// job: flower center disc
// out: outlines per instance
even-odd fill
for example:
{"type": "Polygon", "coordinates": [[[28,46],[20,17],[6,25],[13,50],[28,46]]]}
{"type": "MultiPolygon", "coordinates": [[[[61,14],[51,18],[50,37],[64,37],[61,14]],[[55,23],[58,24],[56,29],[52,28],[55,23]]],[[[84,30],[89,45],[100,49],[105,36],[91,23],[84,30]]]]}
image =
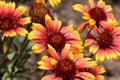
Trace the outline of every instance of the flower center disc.
{"type": "Polygon", "coordinates": [[[33,22],[39,23],[43,25],[45,25],[44,19],[45,21],[45,15],[48,14],[50,15],[50,12],[48,8],[44,5],[40,3],[35,3],[30,7],[29,12],[30,17],[31,16],[33,22]]]}
{"type": "Polygon", "coordinates": [[[63,79],[64,80],[72,80],[73,79],[76,72],[75,64],[73,63],[74,62],[69,59],[65,59],[59,62],[58,63],[56,66],[55,72],[56,70],[56,75],[62,77],[63,79]]]}
{"type": "Polygon", "coordinates": [[[0,19],[0,30],[9,30],[12,26],[11,25],[13,21],[9,18],[5,17],[7,18],[0,19]]]}
{"type": "Polygon", "coordinates": [[[60,33],[53,33],[55,34],[50,34],[48,37],[48,43],[51,45],[57,50],[61,51],[65,44],[65,40],[64,36],[60,33]]]}
{"type": "Polygon", "coordinates": [[[102,20],[106,20],[106,18],[107,18],[105,13],[102,8],[96,7],[92,9],[89,11],[90,16],[97,22],[100,23],[98,22],[102,20]]]}
{"type": "Polygon", "coordinates": [[[109,48],[113,40],[112,35],[109,33],[111,32],[105,31],[102,33],[101,34],[98,39],[98,43],[100,44],[100,47],[105,48],[109,48]]]}

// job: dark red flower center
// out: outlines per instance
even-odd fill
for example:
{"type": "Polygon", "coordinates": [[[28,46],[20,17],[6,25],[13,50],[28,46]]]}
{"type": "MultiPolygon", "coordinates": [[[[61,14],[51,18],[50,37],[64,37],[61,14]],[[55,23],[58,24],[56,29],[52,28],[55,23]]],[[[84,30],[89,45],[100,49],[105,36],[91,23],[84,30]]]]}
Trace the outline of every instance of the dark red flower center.
{"type": "Polygon", "coordinates": [[[91,17],[92,18],[98,23],[100,22],[98,21],[105,20],[106,20],[107,17],[105,12],[104,12],[102,8],[96,7],[92,9],[89,11],[89,13],[91,17]]]}
{"type": "Polygon", "coordinates": [[[75,77],[76,71],[75,65],[72,60],[68,59],[64,59],[60,61],[59,61],[56,66],[55,69],[56,75],[63,78],[63,80],[71,80],[75,77]]]}
{"type": "Polygon", "coordinates": [[[7,17],[4,18],[0,19],[0,30],[8,30],[12,28],[13,26],[12,27],[13,21],[11,18],[7,17]]]}
{"type": "Polygon", "coordinates": [[[45,19],[45,15],[48,14],[51,16],[49,9],[44,5],[41,3],[35,3],[30,7],[29,12],[30,17],[31,15],[32,22],[41,23],[39,24],[45,25],[45,21],[44,23],[45,19]]]}
{"type": "Polygon", "coordinates": [[[61,51],[64,46],[66,42],[65,37],[64,38],[63,34],[59,33],[52,33],[54,34],[50,34],[48,37],[48,44],[52,45],[56,50],[61,51]]]}
{"type": "Polygon", "coordinates": [[[113,38],[110,32],[111,31],[103,31],[105,32],[101,33],[98,39],[98,45],[99,43],[100,47],[105,48],[109,48],[110,47],[113,40],[113,38]]]}

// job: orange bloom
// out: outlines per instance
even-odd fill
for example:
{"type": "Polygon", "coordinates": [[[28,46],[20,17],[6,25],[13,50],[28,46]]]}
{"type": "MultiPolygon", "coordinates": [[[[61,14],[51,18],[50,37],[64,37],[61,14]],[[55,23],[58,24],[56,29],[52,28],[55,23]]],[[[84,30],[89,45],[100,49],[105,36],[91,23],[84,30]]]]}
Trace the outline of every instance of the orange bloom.
{"type": "MultiPolygon", "coordinates": [[[[84,6],[81,4],[77,4],[73,5],[73,9],[79,11],[83,13],[83,17],[82,18],[87,21],[83,23],[78,27],[78,31],[81,32],[85,29],[88,24],[90,25],[88,26],[92,29],[95,25],[99,25],[100,24],[101,26],[101,23],[99,22],[103,21],[107,21],[108,19],[112,19],[116,20],[113,15],[113,14],[109,12],[113,9],[112,8],[110,5],[106,5],[104,1],[102,0],[98,0],[97,4],[94,3],[94,0],[89,0],[90,7],[86,6],[84,6]]],[[[116,23],[117,25],[117,20],[116,23]]]]}
{"type": "Polygon", "coordinates": [[[37,42],[37,44],[32,47],[32,49],[34,52],[35,53],[40,53],[45,50],[47,49],[47,45],[49,44],[54,47],[57,51],[61,51],[65,44],[67,43],[71,44],[71,49],[73,49],[80,48],[82,43],[80,39],[79,33],[76,31],[72,29],[74,28],[70,25],[71,26],[61,27],[61,21],[57,20],[58,19],[52,20],[51,17],[48,15],[47,14],[45,18],[46,28],[44,27],[40,24],[33,23],[32,29],[34,29],[29,33],[28,38],[29,39],[34,42],[37,42]]]}
{"type": "Polygon", "coordinates": [[[96,54],[95,57],[96,60],[99,61],[97,60],[103,61],[106,59],[104,58],[109,59],[116,59],[114,60],[118,59],[118,56],[120,56],[120,52],[119,54],[120,48],[120,43],[119,45],[120,39],[120,27],[115,27],[114,21],[113,20],[109,20],[106,22],[100,22],[102,23],[102,27],[105,28],[101,30],[96,27],[95,27],[93,31],[97,34],[96,35],[92,35],[86,39],[85,43],[85,47],[86,46],[90,45],[89,52],[90,50],[90,53],[96,54]]]}
{"type": "Polygon", "coordinates": [[[83,71],[78,71],[83,68],[88,68],[96,66],[96,62],[94,61],[89,61],[89,59],[87,58],[83,58],[83,55],[81,54],[73,54],[70,50],[70,44],[66,44],[64,48],[62,50],[60,55],[58,54],[52,46],[48,45],[49,49],[48,47],[48,55],[43,56],[39,62],[38,60],[39,69],[48,70],[52,70],[53,72],[53,74],[48,75],[44,76],[41,80],[49,80],[47,79],[54,80],[82,80],[80,79],[89,80],[95,80],[95,76],[89,72],[83,71]]]}
{"type": "Polygon", "coordinates": [[[28,33],[26,29],[25,31],[25,29],[21,27],[22,25],[30,23],[30,17],[20,18],[25,12],[26,10],[26,8],[22,6],[20,6],[15,9],[16,6],[14,2],[11,2],[7,3],[3,1],[0,1],[0,17],[1,15],[0,20],[0,31],[5,33],[3,34],[6,36],[13,37],[17,35],[15,34],[18,34],[22,36],[24,36],[28,33]]]}

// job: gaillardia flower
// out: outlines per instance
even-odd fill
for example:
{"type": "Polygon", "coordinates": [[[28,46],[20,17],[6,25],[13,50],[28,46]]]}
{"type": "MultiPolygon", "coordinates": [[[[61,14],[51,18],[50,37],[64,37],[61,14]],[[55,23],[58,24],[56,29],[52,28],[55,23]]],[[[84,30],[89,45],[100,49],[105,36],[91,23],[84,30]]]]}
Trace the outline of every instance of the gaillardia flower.
{"type": "Polygon", "coordinates": [[[39,23],[43,25],[44,27],[45,25],[45,15],[47,14],[51,16],[50,10],[48,9],[44,1],[45,0],[37,0],[35,4],[34,2],[30,7],[29,12],[30,18],[31,16],[31,21],[35,23],[39,23]]]}
{"type": "Polygon", "coordinates": [[[3,32],[4,32],[4,36],[6,36],[13,37],[17,35],[15,34],[18,34],[22,36],[24,36],[28,33],[27,30],[26,31],[23,27],[22,29],[22,25],[30,23],[30,17],[21,18],[21,16],[25,13],[26,9],[25,7],[21,6],[19,6],[15,9],[16,6],[14,2],[9,2],[7,3],[3,1],[0,1],[0,31],[3,32]]]}
{"type": "Polygon", "coordinates": [[[86,6],[84,6],[81,4],[77,4],[73,5],[73,9],[79,11],[83,13],[83,17],[82,18],[87,21],[83,23],[78,27],[78,31],[81,32],[85,29],[85,28],[89,23],[89,27],[92,29],[95,25],[102,24],[99,22],[103,21],[107,21],[108,19],[112,19],[116,20],[116,25],[117,23],[117,21],[114,17],[112,13],[109,12],[113,9],[112,8],[110,5],[106,5],[104,1],[102,0],[98,0],[97,4],[95,5],[94,1],[93,0],[89,0],[90,7],[86,6]]]}
{"type": "Polygon", "coordinates": [[[118,59],[118,56],[120,56],[120,52],[119,54],[120,48],[120,43],[119,45],[120,39],[120,27],[116,27],[113,20],[109,20],[106,22],[100,22],[102,23],[102,27],[105,29],[102,29],[95,27],[93,31],[97,34],[96,35],[92,35],[91,33],[91,37],[88,37],[85,42],[85,46],[90,46],[89,50],[90,52],[91,53],[96,54],[95,57],[97,61],[100,60],[100,61],[104,61],[106,59],[104,58],[109,59],[116,59],[114,60],[118,59]]]}
{"type": "Polygon", "coordinates": [[[67,43],[71,44],[71,49],[73,49],[80,48],[82,44],[79,34],[77,31],[73,30],[73,28],[70,24],[70,26],[61,27],[61,21],[57,20],[58,19],[52,20],[51,17],[48,15],[47,14],[45,18],[46,28],[44,27],[40,24],[33,23],[32,29],[34,29],[29,33],[28,38],[29,39],[34,42],[37,42],[37,44],[32,47],[33,52],[35,53],[39,53],[47,49],[47,44],[49,44],[54,47],[57,51],[61,51],[65,44],[67,43]]]}
{"type": "Polygon", "coordinates": [[[81,54],[73,54],[70,50],[70,44],[66,44],[64,48],[62,50],[60,55],[58,54],[52,46],[48,45],[49,49],[48,47],[48,55],[43,56],[39,62],[38,60],[39,69],[48,70],[52,71],[53,74],[50,74],[45,76],[40,80],[49,80],[47,79],[54,80],[95,80],[95,76],[89,72],[83,71],[78,71],[82,68],[88,68],[96,66],[96,62],[95,61],[91,61],[87,58],[83,58],[83,55],[81,54]]]}

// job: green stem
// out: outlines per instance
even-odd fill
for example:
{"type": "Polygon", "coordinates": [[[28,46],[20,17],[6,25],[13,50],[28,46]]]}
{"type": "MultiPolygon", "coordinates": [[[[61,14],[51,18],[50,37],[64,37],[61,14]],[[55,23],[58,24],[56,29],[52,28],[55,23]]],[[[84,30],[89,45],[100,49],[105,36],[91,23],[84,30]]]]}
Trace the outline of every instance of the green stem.
{"type": "Polygon", "coordinates": [[[23,54],[24,51],[29,42],[28,38],[27,40],[27,34],[20,48],[19,49],[19,54],[16,58],[14,64],[14,65],[18,65],[21,61],[19,60],[23,54]]]}
{"type": "MultiPolygon", "coordinates": [[[[26,35],[24,41],[21,43],[21,47],[18,50],[19,55],[15,58],[13,65],[19,65],[20,63],[19,62],[21,62],[21,61],[19,61],[20,57],[23,55],[24,50],[25,50],[26,46],[29,44],[30,41],[28,40],[28,38],[27,38],[28,35],[26,35]],[[18,62],[19,61],[19,62],[18,62]]],[[[30,28],[32,24],[32,23],[28,24],[28,25],[26,29],[28,30],[29,33],[31,31],[31,28],[30,28]]]]}
{"type": "MultiPolygon", "coordinates": [[[[45,76],[47,72],[47,70],[45,70],[45,71],[41,77],[41,78],[45,76]]],[[[40,78],[40,80],[41,80],[41,79],[40,78]]]]}
{"type": "Polygon", "coordinates": [[[85,41],[88,36],[91,32],[91,29],[90,29],[87,34],[83,41],[85,44],[85,41]]]}

